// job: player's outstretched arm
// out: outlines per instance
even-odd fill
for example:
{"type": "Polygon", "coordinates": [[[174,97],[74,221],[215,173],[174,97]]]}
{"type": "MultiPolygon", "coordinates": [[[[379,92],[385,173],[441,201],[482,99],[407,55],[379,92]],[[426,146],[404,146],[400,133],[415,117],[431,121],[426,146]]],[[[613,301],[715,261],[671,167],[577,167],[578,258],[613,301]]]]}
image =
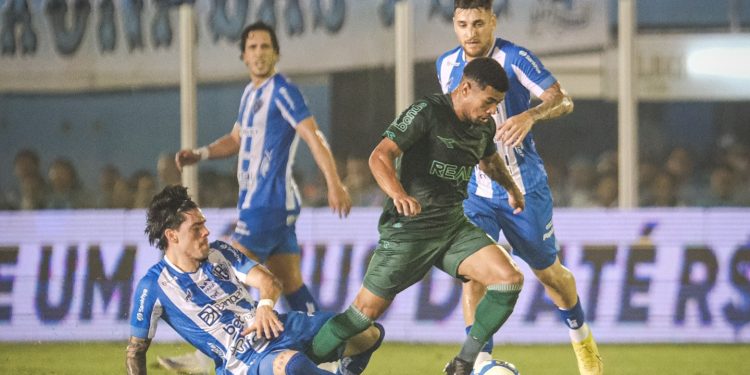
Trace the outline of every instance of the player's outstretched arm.
{"type": "Polygon", "coordinates": [[[253,267],[247,274],[244,283],[249,286],[259,290],[260,300],[256,309],[256,314],[254,323],[246,328],[242,333],[244,335],[255,332],[256,337],[263,337],[270,339],[277,337],[284,329],[283,325],[274,311],[273,307],[281,294],[282,289],[281,284],[277,278],[265,267],[259,264],[253,267]]]}
{"type": "Polygon", "coordinates": [[[147,373],[146,364],[146,353],[152,340],[131,336],[128,343],[126,351],[126,367],[128,375],[134,375],[145,374],[147,373]]]}
{"type": "Polygon", "coordinates": [[[503,162],[498,153],[493,153],[493,154],[480,160],[479,168],[495,181],[505,188],[509,193],[509,203],[514,209],[514,215],[519,213],[525,208],[525,199],[522,193],[514,181],[508,170],[506,165],[503,162]]]}
{"type": "Polygon", "coordinates": [[[221,137],[209,145],[194,150],[188,149],[184,149],[177,152],[175,156],[175,161],[178,168],[181,172],[183,166],[192,165],[206,159],[220,159],[236,155],[239,151],[241,142],[239,125],[236,123],[231,132],[221,137]]]}
{"type": "Polygon", "coordinates": [[[398,213],[407,216],[415,216],[421,212],[421,204],[413,197],[408,195],[397,177],[394,163],[395,159],[402,155],[402,151],[395,142],[388,138],[383,138],[373,151],[369,159],[369,165],[372,173],[376,181],[383,191],[391,198],[398,213]]]}
{"type": "Polygon", "coordinates": [[[299,123],[296,129],[301,138],[306,142],[318,166],[325,177],[327,186],[329,207],[341,217],[346,217],[349,213],[352,205],[350,196],[346,188],[342,182],[338,173],[333,155],[323,133],[319,130],[318,126],[312,115],[299,123]]]}
{"type": "Polygon", "coordinates": [[[543,101],[538,105],[517,115],[509,118],[503,123],[498,125],[495,139],[503,142],[506,146],[515,147],[520,145],[535,123],[539,121],[556,118],[567,114],[573,111],[574,107],[573,100],[560,85],[559,82],[556,82],[544,91],[539,98],[543,101]]]}

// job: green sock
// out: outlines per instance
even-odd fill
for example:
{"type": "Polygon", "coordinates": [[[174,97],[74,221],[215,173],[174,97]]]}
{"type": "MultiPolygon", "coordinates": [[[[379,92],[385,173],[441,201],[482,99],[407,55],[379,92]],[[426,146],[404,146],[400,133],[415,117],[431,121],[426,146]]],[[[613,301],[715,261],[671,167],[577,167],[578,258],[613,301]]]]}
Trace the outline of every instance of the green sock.
{"type": "Polygon", "coordinates": [[[307,351],[307,355],[316,363],[325,362],[330,362],[336,359],[338,349],[350,338],[364,331],[372,325],[373,321],[353,306],[351,306],[344,312],[336,315],[327,321],[321,328],[315,336],[312,343],[311,348],[307,351]]]}
{"type": "Polygon", "coordinates": [[[518,298],[522,285],[520,284],[495,284],[488,287],[485,296],[480,300],[475,313],[475,321],[464,344],[458,357],[469,362],[473,363],[482,347],[494,333],[498,331],[511,314],[518,298]]]}

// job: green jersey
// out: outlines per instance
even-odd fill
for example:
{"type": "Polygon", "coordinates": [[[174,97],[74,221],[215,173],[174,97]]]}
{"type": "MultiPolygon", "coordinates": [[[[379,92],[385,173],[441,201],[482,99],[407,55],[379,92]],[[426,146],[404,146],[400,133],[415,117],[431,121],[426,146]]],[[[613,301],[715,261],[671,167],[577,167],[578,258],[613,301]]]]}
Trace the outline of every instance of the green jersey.
{"type": "Polygon", "coordinates": [[[457,215],[463,217],[462,201],[467,197],[467,184],[479,160],[493,154],[497,151],[493,138],[495,131],[494,122],[479,124],[460,121],[454,111],[450,94],[432,94],[414,103],[395,120],[391,123],[383,134],[398,145],[403,154],[396,162],[396,166],[398,177],[406,192],[420,203],[422,209],[420,214],[412,217],[405,217],[398,214],[391,198],[386,200],[379,224],[381,230],[393,229],[397,231],[404,229],[437,229],[455,220],[457,215]]]}

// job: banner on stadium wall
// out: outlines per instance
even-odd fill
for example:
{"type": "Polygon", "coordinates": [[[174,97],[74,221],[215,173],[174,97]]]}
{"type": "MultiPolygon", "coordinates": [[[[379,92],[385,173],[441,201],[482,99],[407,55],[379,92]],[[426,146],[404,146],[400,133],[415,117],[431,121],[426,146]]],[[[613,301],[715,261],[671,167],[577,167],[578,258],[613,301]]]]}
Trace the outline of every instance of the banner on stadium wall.
{"type": "MultiPolygon", "coordinates": [[[[574,272],[587,317],[600,342],[684,342],[749,343],[750,335],[750,210],[684,210],[669,211],[645,210],[631,212],[558,210],[554,224],[566,266],[574,272]]],[[[158,261],[161,253],[148,245],[143,234],[145,212],[133,211],[22,212],[0,212],[0,341],[75,340],[126,340],[129,334],[129,313],[135,284],[151,265],[158,261]]],[[[325,209],[305,209],[298,223],[298,237],[303,249],[303,277],[325,310],[344,311],[357,293],[371,253],[377,242],[378,209],[355,209],[349,218],[340,220],[325,209]]],[[[460,303],[460,285],[437,270],[398,296],[382,321],[389,331],[388,340],[418,342],[462,342],[464,334],[460,303]]],[[[513,314],[495,338],[497,342],[528,343],[568,342],[567,334],[554,307],[544,298],[543,289],[523,262],[517,259],[526,276],[525,285],[513,314]]],[[[233,230],[234,210],[205,210],[212,238],[220,238],[233,230]]],[[[179,340],[178,336],[162,321],[157,332],[157,340],[179,340]]]]}
{"type": "MultiPolygon", "coordinates": [[[[176,85],[179,81],[178,7],[189,0],[0,0],[0,91],[89,90],[161,85],[176,85]]],[[[195,0],[197,40],[196,55],[199,80],[205,82],[247,78],[247,74],[239,59],[238,41],[242,28],[253,21],[262,20],[275,26],[280,40],[282,58],[278,68],[287,73],[317,73],[365,67],[393,65],[394,58],[394,0],[367,1],[353,0],[195,0]]],[[[498,34],[541,53],[545,52],[602,48],[607,42],[607,2],[595,0],[495,0],[494,11],[498,16],[498,34]]],[[[411,0],[413,4],[415,43],[414,57],[418,60],[433,60],[441,53],[457,45],[451,22],[453,0],[411,0]]]]}

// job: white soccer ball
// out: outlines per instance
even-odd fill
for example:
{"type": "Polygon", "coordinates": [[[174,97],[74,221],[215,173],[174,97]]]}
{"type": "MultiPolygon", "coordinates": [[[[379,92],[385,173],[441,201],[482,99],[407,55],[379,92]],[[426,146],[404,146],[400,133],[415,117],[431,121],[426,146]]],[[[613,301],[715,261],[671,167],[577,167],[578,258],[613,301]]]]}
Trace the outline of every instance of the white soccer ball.
{"type": "Polygon", "coordinates": [[[474,367],[471,375],[520,375],[520,374],[514,365],[508,362],[492,359],[494,360],[485,361],[474,367]]]}

